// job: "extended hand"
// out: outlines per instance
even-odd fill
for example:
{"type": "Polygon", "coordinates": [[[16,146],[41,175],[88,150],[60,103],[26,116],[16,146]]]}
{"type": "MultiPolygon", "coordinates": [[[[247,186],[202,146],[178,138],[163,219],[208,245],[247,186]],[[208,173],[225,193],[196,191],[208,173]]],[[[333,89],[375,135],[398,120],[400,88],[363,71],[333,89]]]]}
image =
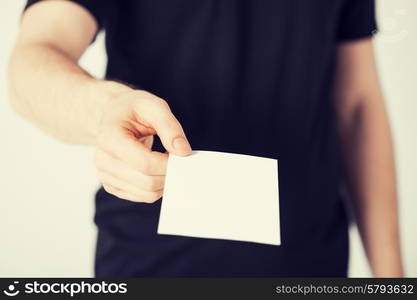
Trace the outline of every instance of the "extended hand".
{"type": "Polygon", "coordinates": [[[144,91],[133,90],[122,94],[108,104],[104,111],[96,144],[95,163],[101,183],[106,191],[120,198],[132,201],[152,203],[159,199],[163,192],[168,154],[152,151],[153,135],[157,134],[160,138],[163,145],[168,152],[176,155],[185,156],[191,154],[191,148],[180,124],[171,111],[168,105],[164,100],[144,91]]]}

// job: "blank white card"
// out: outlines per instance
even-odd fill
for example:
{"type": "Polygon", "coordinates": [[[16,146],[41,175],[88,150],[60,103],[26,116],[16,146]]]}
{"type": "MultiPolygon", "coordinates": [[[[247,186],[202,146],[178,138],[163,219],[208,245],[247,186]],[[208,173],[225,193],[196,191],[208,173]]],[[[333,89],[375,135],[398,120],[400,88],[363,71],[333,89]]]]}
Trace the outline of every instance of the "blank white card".
{"type": "Polygon", "coordinates": [[[182,157],[173,155],[169,156],[163,197],[158,228],[158,233],[184,236],[235,240],[280,245],[279,201],[278,182],[278,162],[274,159],[237,154],[206,151],[194,151],[190,156],[182,157]]]}

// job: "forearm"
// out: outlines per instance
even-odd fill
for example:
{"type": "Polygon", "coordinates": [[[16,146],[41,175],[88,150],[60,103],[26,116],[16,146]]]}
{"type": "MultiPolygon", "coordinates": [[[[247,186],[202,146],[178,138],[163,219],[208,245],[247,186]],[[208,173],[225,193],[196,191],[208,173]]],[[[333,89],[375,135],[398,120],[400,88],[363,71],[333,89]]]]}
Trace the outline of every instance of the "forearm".
{"type": "Polygon", "coordinates": [[[340,117],[339,124],[340,134],[344,151],[345,162],[349,189],[358,226],[371,267],[375,276],[402,276],[402,270],[398,224],[394,157],[389,125],[381,95],[377,95],[372,99],[360,102],[352,112],[340,117]]]}
{"type": "Polygon", "coordinates": [[[72,143],[92,144],[97,132],[103,106],[116,94],[129,88],[119,83],[95,79],[79,67],[76,61],[68,55],[51,45],[44,43],[31,43],[26,45],[17,45],[12,55],[9,68],[9,97],[13,107],[22,115],[33,122],[46,132],[64,141],[72,143]]]}

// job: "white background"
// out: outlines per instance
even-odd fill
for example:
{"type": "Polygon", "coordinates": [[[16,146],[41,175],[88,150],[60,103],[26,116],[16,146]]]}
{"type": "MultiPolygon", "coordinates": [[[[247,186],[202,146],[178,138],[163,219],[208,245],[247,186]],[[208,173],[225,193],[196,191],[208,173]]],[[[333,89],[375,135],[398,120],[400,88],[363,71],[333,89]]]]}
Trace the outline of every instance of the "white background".
{"type": "MultiPolygon", "coordinates": [[[[31,276],[93,276],[93,264],[96,230],[93,223],[93,195],[98,185],[92,162],[92,150],[86,147],[66,145],[47,136],[11,111],[7,102],[5,73],[8,59],[17,31],[20,12],[25,1],[1,0],[0,5],[0,206],[0,276],[6,277],[31,276]]],[[[399,186],[402,242],[407,276],[417,276],[417,142],[417,0],[377,0],[379,25],[381,30],[376,39],[377,58],[395,139],[399,186]]],[[[102,35],[82,59],[82,65],[96,76],[102,76],[106,61],[102,35]]],[[[350,276],[369,276],[369,271],[356,230],[352,230],[350,276]]]]}

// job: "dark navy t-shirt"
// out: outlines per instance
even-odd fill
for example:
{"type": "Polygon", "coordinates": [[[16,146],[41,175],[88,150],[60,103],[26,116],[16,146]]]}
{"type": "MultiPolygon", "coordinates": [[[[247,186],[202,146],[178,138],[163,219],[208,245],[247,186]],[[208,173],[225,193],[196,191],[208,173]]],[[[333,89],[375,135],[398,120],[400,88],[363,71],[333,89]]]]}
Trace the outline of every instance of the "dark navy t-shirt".
{"type": "MultiPolygon", "coordinates": [[[[182,124],[193,149],[239,153],[279,159],[280,212],[282,246],[274,246],[245,242],[162,235],[156,234],[161,201],[154,204],[135,203],[119,199],[100,189],[96,196],[96,210],[95,221],[99,229],[96,258],[96,276],[346,276],[348,255],[348,224],[340,190],[343,181],[332,104],[331,93],[336,49],[339,43],[371,36],[376,28],[373,0],[122,0],[76,0],[89,11],[106,34],[106,47],[108,58],[106,78],[123,82],[158,95],[168,102],[173,112],[182,124]]],[[[163,151],[157,139],[154,149],[163,151]]],[[[39,1],[30,0],[29,5],[39,1]]]]}

